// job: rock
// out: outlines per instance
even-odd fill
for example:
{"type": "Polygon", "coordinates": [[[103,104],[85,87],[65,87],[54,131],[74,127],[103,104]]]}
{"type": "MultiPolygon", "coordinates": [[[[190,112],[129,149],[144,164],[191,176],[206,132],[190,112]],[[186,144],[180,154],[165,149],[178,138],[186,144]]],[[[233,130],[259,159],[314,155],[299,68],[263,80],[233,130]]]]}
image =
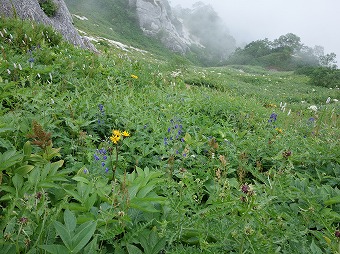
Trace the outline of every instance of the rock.
{"type": "Polygon", "coordinates": [[[172,14],[171,8],[167,0],[129,0],[129,4],[131,8],[135,9],[139,22],[140,27],[146,35],[155,37],[161,40],[164,45],[171,50],[182,54],[188,51],[191,44],[195,43],[188,35],[185,31],[183,27],[181,22],[172,14]]]}
{"type": "Polygon", "coordinates": [[[75,45],[84,48],[89,49],[93,51],[98,52],[92,43],[86,38],[79,35],[77,31],[73,25],[72,17],[64,1],[62,0],[52,0],[57,7],[56,11],[53,16],[49,17],[45,13],[40,6],[39,1],[47,1],[45,0],[1,0],[0,7],[0,14],[9,17],[18,17],[22,19],[26,19],[33,20],[40,23],[54,27],[57,31],[61,33],[66,40],[75,45]]]}

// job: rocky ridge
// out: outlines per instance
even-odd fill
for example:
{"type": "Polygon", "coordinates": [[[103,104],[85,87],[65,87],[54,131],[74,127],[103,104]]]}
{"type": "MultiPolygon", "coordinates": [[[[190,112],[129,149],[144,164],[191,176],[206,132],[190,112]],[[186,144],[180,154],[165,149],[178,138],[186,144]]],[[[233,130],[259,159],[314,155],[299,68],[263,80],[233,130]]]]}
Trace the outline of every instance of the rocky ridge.
{"type": "Polygon", "coordinates": [[[45,12],[41,8],[38,0],[1,0],[0,7],[0,14],[9,17],[18,17],[22,19],[26,19],[33,20],[40,23],[54,27],[57,31],[61,33],[66,40],[75,45],[80,47],[85,48],[92,50],[96,52],[97,50],[90,41],[86,38],[79,35],[77,31],[73,25],[72,17],[64,1],[65,0],[51,0],[57,7],[55,14],[51,17],[47,16],[45,12]]]}

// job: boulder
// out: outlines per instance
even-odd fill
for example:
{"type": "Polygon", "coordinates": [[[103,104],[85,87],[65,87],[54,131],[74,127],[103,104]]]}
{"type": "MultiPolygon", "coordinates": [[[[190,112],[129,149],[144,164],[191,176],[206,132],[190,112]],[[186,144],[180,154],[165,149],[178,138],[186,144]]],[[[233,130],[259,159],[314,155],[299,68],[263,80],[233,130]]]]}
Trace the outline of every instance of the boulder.
{"type": "Polygon", "coordinates": [[[61,33],[66,40],[75,45],[84,48],[92,50],[96,52],[97,51],[93,44],[86,38],[79,35],[76,29],[73,24],[72,17],[64,1],[65,0],[51,0],[56,6],[56,10],[51,17],[47,15],[40,6],[39,2],[41,3],[48,0],[1,0],[0,7],[0,14],[9,17],[17,17],[23,19],[27,19],[37,21],[35,22],[40,23],[54,27],[55,30],[61,33]]]}
{"type": "Polygon", "coordinates": [[[173,51],[181,53],[185,53],[189,50],[189,46],[194,43],[185,32],[181,22],[172,14],[171,8],[167,0],[129,0],[129,4],[131,8],[135,9],[139,22],[140,27],[146,35],[155,37],[161,40],[161,41],[165,46],[173,51]]]}

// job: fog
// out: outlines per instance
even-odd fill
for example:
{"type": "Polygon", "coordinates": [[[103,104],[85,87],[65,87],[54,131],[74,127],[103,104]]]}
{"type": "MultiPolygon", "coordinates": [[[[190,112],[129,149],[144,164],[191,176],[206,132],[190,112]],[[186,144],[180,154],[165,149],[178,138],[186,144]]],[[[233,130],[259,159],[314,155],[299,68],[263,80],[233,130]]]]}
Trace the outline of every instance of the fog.
{"type": "MultiPolygon", "coordinates": [[[[337,55],[337,64],[339,69],[340,63],[340,0],[239,0],[200,0],[206,4],[210,4],[224,21],[229,30],[231,35],[236,39],[239,46],[243,46],[248,43],[255,40],[267,38],[273,40],[284,34],[293,33],[300,37],[303,44],[310,47],[317,45],[323,46],[325,50],[325,54],[333,52],[337,55]]],[[[186,8],[191,8],[194,3],[199,2],[196,0],[169,0],[170,5],[174,6],[179,5],[186,8]]]]}

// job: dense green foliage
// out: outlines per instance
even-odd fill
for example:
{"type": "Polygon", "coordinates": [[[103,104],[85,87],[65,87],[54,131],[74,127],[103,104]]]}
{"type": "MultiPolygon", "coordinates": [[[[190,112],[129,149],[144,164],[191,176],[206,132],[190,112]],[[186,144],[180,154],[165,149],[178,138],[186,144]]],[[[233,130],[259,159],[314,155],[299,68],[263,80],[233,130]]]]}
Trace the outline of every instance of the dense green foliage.
{"type": "Polygon", "coordinates": [[[60,36],[51,29],[31,23],[1,18],[0,23],[0,230],[0,253],[246,253],[340,253],[340,226],[339,103],[334,99],[339,98],[339,90],[308,85],[308,77],[287,72],[270,72],[260,67],[234,65],[216,68],[201,68],[190,65],[180,57],[174,56],[167,61],[137,50],[124,51],[114,47],[95,45],[104,53],[96,54],[76,48],[62,41],[60,36]],[[122,135],[117,130],[130,132],[122,135]]]}
{"type": "Polygon", "coordinates": [[[58,5],[56,4],[51,0],[39,0],[39,4],[42,9],[48,17],[52,17],[55,16],[56,12],[58,9],[58,5]]]}
{"type": "Polygon", "coordinates": [[[331,88],[335,88],[340,87],[340,70],[338,69],[327,67],[303,67],[305,68],[300,68],[294,72],[297,74],[301,74],[306,75],[310,77],[310,81],[309,82],[311,85],[328,87],[331,88]]]}
{"type": "Polygon", "coordinates": [[[242,49],[238,48],[228,60],[229,64],[255,65],[280,70],[295,70],[306,66],[311,67],[325,66],[334,68],[333,64],[336,56],[334,53],[324,55],[323,48],[320,46],[316,46],[311,48],[302,44],[299,36],[289,33],[281,36],[273,41],[266,39],[254,41],[248,44],[242,49]]]}

